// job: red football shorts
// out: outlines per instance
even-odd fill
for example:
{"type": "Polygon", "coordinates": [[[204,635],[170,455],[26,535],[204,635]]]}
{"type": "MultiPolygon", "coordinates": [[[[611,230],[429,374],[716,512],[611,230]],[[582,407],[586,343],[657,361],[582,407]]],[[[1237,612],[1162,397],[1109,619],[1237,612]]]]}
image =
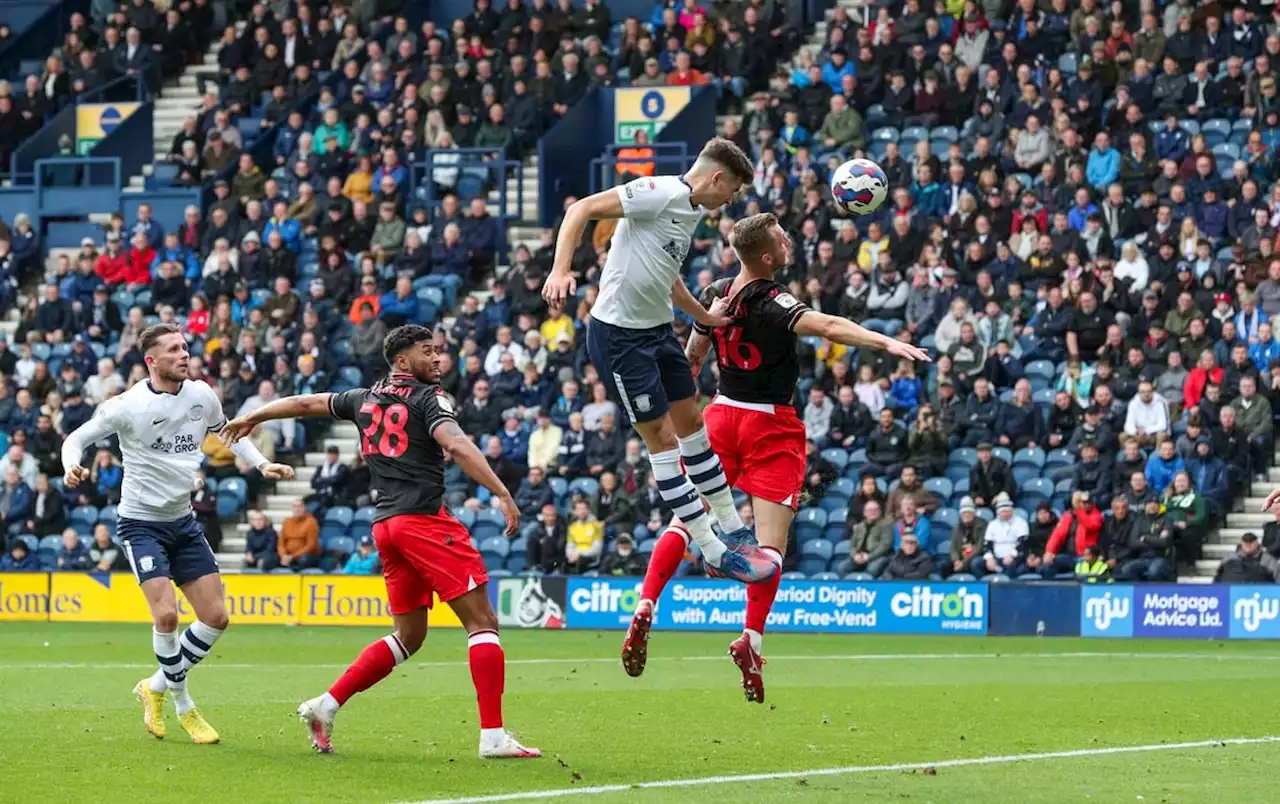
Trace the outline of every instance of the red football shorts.
{"type": "Polygon", "coordinates": [[[703,413],[712,448],[721,460],[729,484],[755,497],[797,509],[805,475],[806,461],[806,431],[791,405],[745,405],[718,395],[703,413]]]}
{"type": "Polygon", "coordinates": [[[422,607],[431,608],[434,594],[446,603],[487,582],[488,576],[482,557],[473,545],[469,531],[443,507],[435,514],[413,515],[398,515],[373,523],[373,536],[383,568],[390,609],[394,615],[406,614],[422,607]]]}

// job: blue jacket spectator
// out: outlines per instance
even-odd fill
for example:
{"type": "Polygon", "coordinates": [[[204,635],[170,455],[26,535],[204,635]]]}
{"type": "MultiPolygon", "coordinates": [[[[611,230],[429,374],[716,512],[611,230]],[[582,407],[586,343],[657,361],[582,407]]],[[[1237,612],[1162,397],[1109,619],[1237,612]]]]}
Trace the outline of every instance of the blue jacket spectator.
{"type": "Polygon", "coordinates": [[[16,227],[16,221],[22,216],[15,216],[15,228],[11,228],[11,236],[10,249],[19,266],[30,266],[39,260],[39,237],[34,229],[23,230],[16,227]]]}
{"type": "Polygon", "coordinates": [[[1103,190],[1117,179],[1121,162],[1121,158],[1119,152],[1108,144],[1104,149],[1099,149],[1096,145],[1089,153],[1086,170],[1086,177],[1089,183],[1096,189],[1103,190]]]}
{"type": "Polygon", "coordinates": [[[163,243],[165,234],[162,226],[157,222],[149,217],[144,221],[139,217],[133,224],[130,230],[130,236],[140,233],[144,235],[149,246],[154,249],[159,249],[163,243]]]}
{"type": "Polygon", "coordinates": [[[924,185],[917,181],[912,183],[909,191],[912,201],[921,214],[931,217],[941,217],[947,213],[947,199],[940,185],[932,181],[924,185]]]}
{"type": "Polygon", "coordinates": [[[498,436],[501,446],[503,456],[519,466],[524,466],[527,462],[529,435],[523,428],[518,426],[512,431],[508,425],[498,432],[498,436]]]}
{"type": "Polygon", "coordinates": [[[1086,229],[1087,220],[1089,216],[1098,212],[1098,207],[1093,202],[1088,202],[1085,206],[1081,207],[1078,203],[1072,207],[1068,213],[1068,222],[1071,228],[1078,232],[1082,232],[1086,229]]]}
{"type": "Polygon", "coordinates": [[[1215,513],[1219,514],[1224,513],[1221,507],[1221,501],[1230,499],[1228,470],[1226,464],[1209,452],[1209,439],[1203,435],[1197,446],[1197,455],[1187,462],[1186,467],[1195,489],[1209,504],[1218,506],[1215,513]],[[1205,443],[1206,449],[1200,450],[1199,443],[1205,443]]]}
{"type": "Polygon", "coordinates": [[[391,328],[416,321],[419,313],[419,302],[410,282],[407,278],[403,278],[397,282],[397,288],[384,294],[380,299],[380,305],[379,318],[386,322],[387,326],[391,328]]]}
{"type": "Polygon", "coordinates": [[[471,204],[469,217],[462,218],[459,222],[462,243],[471,253],[473,260],[491,266],[496,259],[499,236],[498,223],[497,219],[487,213],[486,208],[482,199],[474,199],[471,204]]]}
{"type": "Polygon", "coordinates": [[[273,231],[280,231],[285,247],[296,254],[300,249],[302,232],[301,225],[297,219],[287,218],[282,221],[273,216],[267,223],[264,229],[263,236],[264,241],[268,239],[273,231]]]}
{"type": "Polygon", "coordinates": [[[164,262],[176,262],[182,266],[185,277],[189,280],[195,280],[201,277],[201,268],[197,254],[179,244],[171,248],[163,243],[157,250],[156,257],[151,265],[153,278],[159,265],[164,262]]]}
{"type": "Polygon", "coordinates": [[[538,515],[544,506],[554,504],[554,493],[549,483],[545,480],[543,470],[535,468],[530,470],[530,477],[536,477],[540,479],[535,485],[529,477],[522,481],[514,496],[516,504],[522,515],[530,521],[536,521],[538,515]]]}
{"type": "MultiPolygon", "coordinates": [[[[297,140],[305,130],[301,124],[296,127],[292,125],[295,119],[291,116],[290,120],[281,126],[274,145],[272,153],[277,165],[285,165],[290,155],[297,145],[297,140]]],[[[296,119],[301,120],[300,116],[296,119]]]]}
{"type": "Polygon", "coordinates": [[[349,556],[343,568],[343,574],[352,575],[373,575],[378,573],[379,557],[374,549],[372,536],[365,536],[360,539],[357,551],[349,556]]]}
{"type": "Polygon", "coordinates": [[[1188,153],[1189,147],[1189,138],[1186,132],[1175,123],[1173,129],[1166,127],[1162,128],[1156,133],[1155,142],[1155,154],[1159,160],[1171,160],[1180,163],[1188,153]]]}
{"type": "Polygon", "coordinates": [[[1207,200],[1197,205],[1196,222],[1201,232],[1209,238],[1216,239],[1221,237],[1227,233],[1228,225],[1228,206],[1217,198],[1215,189],[1215,199],[1211,202],[1207,200]]]}
{"type": "Polygon", "coordinates": [[[21,480],[16,469],[10,469],[9,474],[0,490],[0,519],[5,523],[23,522],[30,518],[35,496],[30,487],[21,480]]]}
{"type": "Polygon", "coordinates": [[[75,531],[69,531],[63,535],[63,543],[56,553],[56,565],[58,570],[65,571],[83,571],[90,568],[91,562],[88,549],[83,545],[75,531]]]}
{"type": "Polygon", "coordinates": [[[250,527],[246,535],[246,551],[245,560],[247,566],[259,568],[265,571],[274,567],[279,561],[277,544],[278,538],[277,532],[263,517],[259,520],[260,512],[251,512],[250,519],[250,527]]]}
{"type": "Polygon", "coordinates": [[[1001,403],[994,427],[997,436],[1007,436],[1010,444],[1019,449],[1028,442],[1041,443],[1043,436],[1044,420],[1042,415],[1033,403],[1023,406],[1001,403]]]}
{"type": "Polygon", "coordinates": [[[1280,342],[1276,342],[1274,335],[1271,340],[1264,342],[1260,340],[1249,344],[1249,356],[1260,373],[1269,373],[1269,367],[1273,361],[1280,358],[1280,342]]]}
{"type": "Polygon", "coordinates": [[[431,249],[431,274],[436,275],[445,275],[466,276],[468,269],[468,251],[465,245],[459,240],[451,244],[444,242],[436,242],[431,249]]]}
{"type": "Polygon", "coordinates": [[[557,397],[550,410],[552,423],[562,428],[568,427],[569,418],[572,414],[581,412],[583,404],[580,395],[568,400],[562,393],[557,397]]]}
{"type": "Polygon", "coordinates": [[[32,572],[41,570],[40,564],[36,556],[30,552],[26,544],[20,540],[14,542],[9,552],[0,557],[0,572],[32,572]]]}
{"type": "Polygon", "coordinates": [[[95,272],[91,271],[87,272],[75,271],[69,277],[68,283],[62,290],[63,296],[74,303],[79,303],[83,309],[93,308],[93,292],[104,284],[100,276],[95,272]]]}
{"type": "Polygon", "coordinates": [[[1151,454],[1146,466],[1145,473],[1149,486],[1159,494],[1171,486],[1174,476],[1185,469],[1185,464],[1181,455],[1173,452],[1172,457],[1163,457],[1158,452],[1151,454]]]}
{"type": "MultiPolygon", "coordinates": [[[[914,525],[909,532],[914,533],[923,550],[930,542],[930,526],[927,517],[917,515],[914,525]]],[[[894,551],[900,547],[905,521],[899,518],[893,524],[893,539],[894,551]]]]}
{"type": "Polygon", "coordinates": [[[853,63],[846,58],[842,51],[832,53],[832,59],[824,64],[822,68],[822,79],[835,94],[843,92],[842,83],[844,75],[855,75],[855,69],[853,63]]]}

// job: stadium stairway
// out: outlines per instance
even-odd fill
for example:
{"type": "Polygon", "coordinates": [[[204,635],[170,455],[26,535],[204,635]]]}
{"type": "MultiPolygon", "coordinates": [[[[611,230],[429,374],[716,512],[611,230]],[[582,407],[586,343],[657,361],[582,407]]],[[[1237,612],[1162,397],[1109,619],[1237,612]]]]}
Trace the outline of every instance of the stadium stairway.
{"type": "Polygon", "coordinates": [[[796,63],[798,63],[799,51],[809,52],[815,59],[826,42],[828,26],[826,22],[834,16],[834,7],[839,6],[845,8],[850,18],[854,20],[862,20],[869,22],[869,11],[871,6],[861,0],[838,0],[824,13],[824,18],[816,23],[813,31],[807,40],[796,54],[796,63]]]}
{"type": "Polygon", "coordinates": [[[1280,453],[1278,453],[1273,467],[1268,470],[1265,480],[1255,480],[1251,485],[1248,496],[1236,501],[1233,512],[1228,513],[1225,526],[1208,536],[1204,549],[1204,556],[1197,564],[1197,575],[1194,580],[1207,582],[1211,580],[1221,560],[1231,556],[1245,533],[1252,532],[1261,537],[1262,528],[1268,523],[1275,521],[1274,513],[1263,513],[1261,509],[1266,498],[1280,483],[1280,453]]]}
{"type": "MultiPolygon", "coordinates": [[[[201,77],[213,79],[218,71],[217,56],[220,42],[214,41],[204,55],[202,63],[190,66],[175,78],[166,83],[161,94],[155,98],[153,114],[153,134],[156,158],[160,158],[168,153],[174,137],[182,128],[184,119],[195,115],[201,104],[202,98],[199,90],[201,77]]],[[[145,175],[141,174],[129,177],[125,192],[143,192],[145,188],[145,175]]],[[[237,23],[238,30],[243,28],[243,23],[237,23]]]]}

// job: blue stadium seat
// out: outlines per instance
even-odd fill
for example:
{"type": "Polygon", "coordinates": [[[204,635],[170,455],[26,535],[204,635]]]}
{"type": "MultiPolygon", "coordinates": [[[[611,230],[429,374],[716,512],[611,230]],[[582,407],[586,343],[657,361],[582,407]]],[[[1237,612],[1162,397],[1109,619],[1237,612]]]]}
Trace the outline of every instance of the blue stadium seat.
{"type": "Polygon", "coordinates": [[[492,509],[485,509],[477,513],[475,521],[471,528],[473,541],[480,543],[490,537],[502,537],[505,531],[505,520],[501,513],[492,509]]]}
{"type": "Polygon", "coordinates": [[[304,569],[299,572],[300,575],[324,575],[328,574],[324,569],[316,567],[312,567],[304,569]]]}
{"type": "Polygon", "coordinates": [[[1234,143],[1224,142],[1212,147],[1212,153],[1218,158],[1219,164],[1224,160],[1229,160],[1233,163],[1240,158],[1240,147],[1234,143]]]}
{"type": "Polygon", "coordinates": [[[516,553],[512,552],[507,558],[505,564],[506,571],[516,574],[526,571],[526,555],[524,552],[516,553]]]}
{"type": "Polygon", "coordinates": [[[360,387],[363,383],[363,376],[361,371],[358,367],[352,366],[343,366],[338,371],[338,376],[334,386],[335,389],[349,390],[353,388],[360,387]]]}
{"type": "Polygon", "coordinates": [[[833,551],[832,560],[833,564],[839,561],[847,559],[850,553],[852,541],[845,539],[838,540],[833,540],[833,551]]]}
{"type": "Polygon", "coordinates": [[[1018,451],[1013,457],[1012,465],[1032,465],[1038,468],[1043,467],[1046,461],[1046,456],[1044,451],[1037,447],[1029,447],[1018,451]]]}
{"type": "Polygon", "coordinates": [[[977,581],[977,577],[969,573],[955,573],[948,578],[949,581],[954,582],[973,582],[977,581]]]}
{"type": "Polygon", "coordinates": [[[294,570],[288,567],[278,567],[271,570],[269,574],[274,575],[294,575],[294,570]]]}
{"type": "Polygon", "coordinates": [[[479,544],[479,549],[482,554],[491,554],[505,559],[510,554],[510,542],[503,536],[484,538],[479,544]]]}
{"type": "Polygon", "coordinates": [[[847,465],[849,457],[847,451],[842,448],[836,447],[826,449],[821,452],[821,457],[833,465],[839,471],[843,471],[847,465]]]}
{"type": "Polygon", "coordinates": [[[329,524],[340,525],[345,530],[352,524],[354,513],[351,508],[343,506],[335,506],[327,510],[324,517],[324,524],[329,525],[329,524]]]}
{"type": "Polygon", "coordinates": [[[323,549],[331,542],[336,539],[343,538],[348,538],[346,528],[336,523],[328,523],[321,526],[319,537],[320,543],[323,549]]]}
{"type": "Polygon", "coordinates": [[[569,484],[568,489],[569,495],[572,496],[580,494],[588,498],[592,498],[599,491],[599,482],[592,478],[585,477],[575,479],[569,484]]]}
{"type": "Polygon", "coordinates": [[[962,497],[966,495],[970,492],[970,480],[967,475],[957,480],[953,481],[952,500],[957,501],[962,497]]]}
{"type": "Polygon", "coordinates": [[[931,524],[941,525],[949,530],[959,523],[959,515],[957,510],[952,508],[939,508],[929,517],[931,524]]]}
{"type": "Polygon", "coordinates": [[[843,507],[832,510],[829,510],[827,520],[823,533],[823,537],[834,542],[840,541],[844,536],[847,520],[848,509],[843,507]]]}
{"type": "Polygon", "coordinates": [[[1012,581],[1007,575],[1000,573],[993,573],[984,576],[982,580],[990,584],[1003,583],[1008,583],[1012,581]]]}
{"type": "Polygon", "coordinates": [[[114,527],[118,519],[117,508],[115,505],[107,505],[100,509],[98,513],[98,522],[104,523],[114,527]]]}
{"type": "Polygon", "coordinates": [[[1037,477],[1020,484],[1018,491],[1018,501],[1026,507],[1030,508],[1042,501],[1047,500],[1053,495],[1054,487],[1051,481],[1037,477]]]}
{"type": "Polygon", "coordinates": [[[837,581],[841,579],[838,573],[827,571],[814,574],[809,579],[811,580],[820,581],[837,581]]]}
{"type": "Polygon", "coordinates": [[[1198,122],[1192,119],[1186,118],[1180,118],[1177,125],[1190,136],[1193,136],[1200,133],[1200,126],[1198,122]]]}
{"type": "Polygon", "coordinates": [[[1051,451],[1046,455],[1043,467],[1045,473],[1047,474],[1054,469],[1061,468],[1072,465],[1075,461],[1075,457],[1065,448],[1060,448],[1051,451]]]}
{"type": "Polygon", "coordinates": [[[560,477],[551,477],[548,480],[558,507],[563,507],[568,495],[568,482],[564,479],[560,477]]]}
{"type": "Polygon", "coordinates": [[[17,541],[21,541],[26,545],[29,552],[34,553],[40,549],[40,540],[32,534],[22,534],[16,537],[17,541]]]}
{"type": "Polygon", "coordinates": [[[951,452],[948,459],[950,463],[959,463],[971,468],[977,463],[977,458],[976,449],[968,447],[963,447],[955,449],[951,452]]]}
{"type": "Polygon", "coordinates": [[[803,508],[798,512],[794,521],[794,525],[797,542],[801,544],[811,540],[821,539],[827,520],[827,513],[819,508],[803,508]]]}
{"type": "Polygon", "coordinates": [[[875,577],[865,572],[853,572],[844,576],[844,581],[858,581],[863,582],[874,581],[875,577]]]}
{"type": "Polygon", "coordinates": [[[372,524],[368,522],[361,522],[353,521],[347,532],[347,535],[358,542],[363,538],[372,536],[372,524]]]}
{"type": "Polygon", "coordinates": [[[781,580],[786,580],[790,581],[797,580],[807,580],[805,572],[793,571],[785,573],[781,576],[781,580]]]}
{"type": "Polygon", "coordinates": [[[469,529],[473,526],[476,520],[476,515],[474,511],[466,508],[461,508],[452,512],[457,520],[465,527],[469,529]]]}
{"type": "Polygon", "coordinates": [[[945,471],[945,477],[953,483],[953,495],[956,486],[962,481],[967,481],[972,467],[969,465],[961,463],[949,463],[945,471]]]}
{"type": "Polygon", "coordinates": [[[806,542],[802,542],[800,546],[801,558],[798,569],[808,577],[825,571],[834,553],[834,547],[832,543],[824,539],[819,538],[810,540],[806,542]]]}
{"type": "Polygon", "coordinates": [[[850,452],[848,456],[849,464],[864,464],[868,462],[867,453],[866,448],[858,448],[850,452]]]}
{"type": "Polygon", "coordinates": [[[1055,366],[1051,361],[1045,360],[1034,360],[1027,364],[1024,369],[1024,375],[1028,377],[1039,377],[1047,381],[1052,381],[1055,376],[1055,366]]]}
{"type": "Polygon", "coordinates": [[[987,522],[992,522],[995,518],[995,513],[991,508],[985,507],[980,507],[976,509],[976,515],[987,522]]]}
{"type": "Polygon", "coordinates": [[[939,498],[944,505],[950,501],[953,493],[953,483],[945,477],[936,477],[926,479],[923,484],[924,488],[932,493],[939,498]]]}
{"type": "Polygon", "coordinates": [[[916,142],[922,140],[929,141],[929,130],[921,125],[904,128],[899,137],[900,148],[903,154],[909,153],[913,149],[916,142]]]}
{"type": "Polygon", "coordinates": [[[523,534],[509,543],[509,553],[517,553],[524,554],[527,550],[527,539],[523,534]]]}
{"type": "Polygon", "coordinates": [[[835,498],[844,500],[846,505],[848,500],[852,498],[857,492],[856,484],[852,480],[845,478],[839,478],[831,483],[827,488],[826,493],[827,498],[835,498]]]}
{"type": "Polygon", "coordinates": [[[91,528],[97,522],[99,513],[98,509],[92,506],[78,506],[71,511],[68,517],[68,523],[74,527],[78,525],[86,525],[91,528]]]}
{"type": "Polygon", "coordinates": [[[930,132],[930,140],[934,142],[940,141],[944,141],[948,143],[953,143],[959,141],[959,132],[956,127],[947,125],[933,127],[930,132]]]}
{"type": "Polygon", "coordinates": [[[1078,57],[1076,53],[1068,52],[1060,55],[1057,62],[1057,66],[1067,79],[1069,81],[1071,77],[1076,75],[1078,71],[1078,57]]]}
{"type": "Polygon", "coordinates": [[[225,479],[219,486],[219,496],[231,495],[237,499],[239,505],[245,505],[247,498],[247,483],[241,478],[235,477],[225,479]]]}
{"type": "Polygon", "coordinates": [[[900,141],[901,135],[897,128],[890,126],[885,126],[874,131],[871,137],[872,142],[896,142],[900,141]]]}
{"type": "Polygon", "coordinates": [[[340,536],[331,539],[324,543],[324,551],[345,558],[355,552],[356,548],[356,541],[346,536],[340,536]]]}
{"type": "Polygon", "coordinates": [[[1008,465],[1012,465],[1013,461],[1013,454],[1011,450],[1006,447],[1000,446],[995,446],[992,451],[993,456],[1003,461],[1008,465]]]}
{"type": "Polygon", "coordinates": [[[1027,464],[1019,464],[1012,467],[1012,474],[1016,485],[1020,487],[1029,480],[1041,477],[1041,469],[1033,465],[1027,464]]]}
{"type": "Polygon", "coordinates": [[[352,524],[363,523],[367,524],[372,523],[377,509],[373,506],[363,506],[354,511],[352,517],[352,524]]]}
{"type": "Polygon", "coordinates": [[[1212,148],[1229,140],[1232,130],[1232,125],[1230,121],[1222,118],[1216,118],[1205,121],[1201,128],[1201,133],[1204,137],[1208,146],[1212,148]]]}
{"type": "Polygon", "coordinates": [[[217,496],[216,509],[217,516],[221,519],[226,519],[234,517],[238,514],[241,508],[241,501],[236,495],[232,494],[222,495],[217,496]]]}

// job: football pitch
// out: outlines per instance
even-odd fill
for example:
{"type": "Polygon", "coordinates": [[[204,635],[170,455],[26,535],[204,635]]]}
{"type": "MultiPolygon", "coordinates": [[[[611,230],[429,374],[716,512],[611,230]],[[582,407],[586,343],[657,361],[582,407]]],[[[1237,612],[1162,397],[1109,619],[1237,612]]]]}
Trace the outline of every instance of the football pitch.
{"type": "Polygon", "coordinates": [[[547,755],[539,761],[480,762],[476,757],[477,721],[462,633],[436,629],[424,649],[381,685],[353,699],[338,717],[333,756],[314,755],[293,712],[300,700],[321,693],[363,646],[386,633],[378,629],[234,626],[190,678],[191,693],[223,739],[216,747],[191,745],[169,706],[167,739],[156,742],[145,733],[131,687],[154,668],[147,625],[0,624],[0,756],[6,757],[1,800],[19,802],[94,800],[152,802],[483,802],[568,799],[585,802],[805,801],[810,802],[1255,802],[1274,800],[1274,779],[1280,771],[1280,725],[1273,692],[1280,669],[1280,644],[945,637],[767,636],[766,705],[744,702],[737,672],[725,655],[728,635],[655,633],[644,678],[627,678],[618,663],[619,632],[507,631],[507,726],[547,755]]]}

